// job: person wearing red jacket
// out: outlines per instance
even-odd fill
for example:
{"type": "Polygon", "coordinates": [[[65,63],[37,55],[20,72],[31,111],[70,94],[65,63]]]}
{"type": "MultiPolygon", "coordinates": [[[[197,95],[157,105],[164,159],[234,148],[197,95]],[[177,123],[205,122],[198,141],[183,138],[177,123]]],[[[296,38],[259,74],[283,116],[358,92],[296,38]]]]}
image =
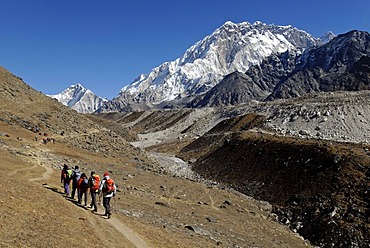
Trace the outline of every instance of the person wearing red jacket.
{"type": "Polygon", "coordinates": [[[87,204],[87,191],[89,190],[88,185],[88,181],[87,177],[85,173],[82,173],[80,178],[78,182],[78,186],[77,187],[79,192],[78,195],[79,198],[78,201],[79,204],[82,204],[82,198],[84,195],[84,205],[86,208],[87,204]]]}

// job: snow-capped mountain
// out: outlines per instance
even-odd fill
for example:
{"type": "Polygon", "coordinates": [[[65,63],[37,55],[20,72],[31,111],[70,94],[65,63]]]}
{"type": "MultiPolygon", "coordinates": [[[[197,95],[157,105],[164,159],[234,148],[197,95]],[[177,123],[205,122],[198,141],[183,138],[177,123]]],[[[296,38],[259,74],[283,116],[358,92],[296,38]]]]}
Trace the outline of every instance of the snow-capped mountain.
{"type": "Polygon", "coordinates": [[[226,105],[235,105],[253,100],[265,101],[281,98],[290,98],[299,97],[311,92],[370,90],[370,35],[368,32],[356,31],[349,32],[336,36],[320,46],[312,47],[299,54],[293,51],[288,51],[277,55],[275,54],[268,57],[261,63],[250,67],[245,73],[235,72],[228,75],[208,92],[195,98],[185,106],[193,108],[208,107],[226,105]]]}
{"type": "Polygon", "coordinates": [[[129,85],[121,89],[120,95],[104,107],[108,110],[115,110],[115,106],[121,105],[125,106],[132,103],[145,104],[151,106],[178,98],[198,95],[206,92],[219,83],[224,76],[236,71],[244,72],[252,65],[260,64],[264,59],[272,54],[277,54],[282,53],[288,50],[296,50],[301,51],[308,47],[320,44],[320,40],[315,38],[306,32],[290,26],[286,26],[268,25],[261,22],[256,22],[252,24],[245,22],[237,24],[228,21],[214,32],[195,44],[186,51],[183,56],[171,62],[167,62],[152,70],[149,74],[140,76],[129,85]]]}
{"type": "Polygon", "coordinates": [[[75,84],[77,85],[72,85],[68,88],[63,91],[62,93],[54,95],[48,95],[48,96],[56,99],[63,104],[81,113],[92,113],[101,107],[103,103],[107,101],[107,100],[100,97],[96,95],[90,90],[85,88],[80,84],[75,84]]]}
{"type": "Polygon", "coordinates": [[[321,37],[320,38],[321,42],[324,44],[330,41],[331,40],[337,36],[332,32],[330,31],[326,33],[321,37]]]}

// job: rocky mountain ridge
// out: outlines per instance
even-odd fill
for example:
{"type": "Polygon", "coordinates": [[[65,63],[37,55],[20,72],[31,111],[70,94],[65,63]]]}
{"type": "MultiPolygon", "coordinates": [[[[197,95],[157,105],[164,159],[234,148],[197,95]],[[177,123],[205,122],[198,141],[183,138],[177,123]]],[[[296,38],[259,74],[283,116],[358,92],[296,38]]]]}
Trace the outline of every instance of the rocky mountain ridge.
{"type": "Polygon", "coordinates": [[[370,33],[354,30],[345,34],[339,35],[326,44],[317,48],[305,52],[301,57],[291,76],[278,84],[271,95],[271,99],[282,98],[290,98],[299,96],[311,92],[325,92],[345,90],[349,91],[366,90],[370,89],[370,72],[369,68],[370,50],[370,33]]]}

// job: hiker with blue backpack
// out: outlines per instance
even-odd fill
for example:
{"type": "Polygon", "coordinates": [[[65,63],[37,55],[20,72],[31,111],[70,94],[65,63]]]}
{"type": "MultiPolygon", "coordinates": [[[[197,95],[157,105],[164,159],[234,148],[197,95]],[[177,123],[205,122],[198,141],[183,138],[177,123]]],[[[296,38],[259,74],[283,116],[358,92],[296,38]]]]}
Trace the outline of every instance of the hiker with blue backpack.
{"type": "Polygon", "coordinates": [[[103,176],[104,176],[102,180],[101,181],[99,189],[99,195],[102,191],[103,197],[103,205],[105,209],[105,213],[104,216],[107,216],[108,219],[111,218],[112,213],[111,211],[110,202],[111,198],[115,196],[116,194],[116,186],[113,180],[113,179],[110,178],[108,173],[106,171],[103,176]]]}
{"type": "Polygon", "coordinates": [[[76,190],[77,192],[77,197],[79,200],[77,186],[78,186],[78,182],[80,178],[82,173],[81,172],[78,165],[76,165],[74,171],[73,171],[71,176],[72,180],[72,188],[71,199],[73,199],[75,198],[76,190]]]}
{"type": "Polygon", "coordinates": [[[64,192],[65,193],[68,198],[70,194],[70,188],[71,176],[73,171],[70,169],[69,169],[68,165],[64,164],[63,168],[61,172],[61,183],[63,184],[64,192]]]}

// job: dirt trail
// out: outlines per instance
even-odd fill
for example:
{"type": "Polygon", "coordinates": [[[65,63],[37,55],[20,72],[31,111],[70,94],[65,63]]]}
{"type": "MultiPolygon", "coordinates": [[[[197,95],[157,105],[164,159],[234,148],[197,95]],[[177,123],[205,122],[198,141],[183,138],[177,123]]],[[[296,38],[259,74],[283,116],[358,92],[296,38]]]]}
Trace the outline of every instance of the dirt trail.
{"type": "Polygon", "coordinates": [[[42,177],[28,179],[31,181],[34,181],[45,180],[49,179],[51,175],[52,175],[54,171],[51,167],[43,166],[41,166],[47,170],[43,173],[42,177]]]}
{"type": "Polygon", "coordinates": [[[112,218],[107,221],[115,228],[115,229],[121,233],[133,244],[137,247],[140,248],[144,248],[149,247],[143,239],[131,229],[129,228],[117,219],[116,218],[112,218]]]}

